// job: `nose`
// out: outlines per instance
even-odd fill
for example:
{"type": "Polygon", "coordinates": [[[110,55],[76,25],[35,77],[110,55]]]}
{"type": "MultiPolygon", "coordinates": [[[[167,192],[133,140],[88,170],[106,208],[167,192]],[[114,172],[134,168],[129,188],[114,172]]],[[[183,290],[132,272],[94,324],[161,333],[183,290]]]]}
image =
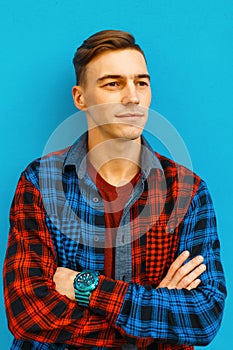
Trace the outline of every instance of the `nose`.
{"type": "Polygon", "coordinates": [[[123,91],[122,103],[125,105],[132,103],[135,104],[139,104],[140,102],[139,96],[135,85],[134,83],[130,83],[126,85],[123,91]]]}

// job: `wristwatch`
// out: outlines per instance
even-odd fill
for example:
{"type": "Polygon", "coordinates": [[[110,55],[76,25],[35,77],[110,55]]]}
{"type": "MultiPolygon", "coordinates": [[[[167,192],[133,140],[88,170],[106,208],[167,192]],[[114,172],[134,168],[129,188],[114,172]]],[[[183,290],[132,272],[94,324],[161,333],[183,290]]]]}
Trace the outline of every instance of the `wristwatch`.
{"type": "Polygon", "coordinates": [[[95,290],[98,285],[99,281],[99,272],[95,272],[87,270],[84,270],[76,275],[75,279],[73,284],[75,293],[75,298],[78,305],[87,307],[89,306],[90,298],[91,293],[95,290]]]}

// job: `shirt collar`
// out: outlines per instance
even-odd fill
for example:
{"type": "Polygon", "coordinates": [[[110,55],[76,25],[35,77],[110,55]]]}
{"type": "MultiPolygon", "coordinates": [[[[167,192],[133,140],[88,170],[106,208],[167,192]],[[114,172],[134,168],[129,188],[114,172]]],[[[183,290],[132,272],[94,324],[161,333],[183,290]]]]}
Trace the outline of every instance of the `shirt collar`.
{"type": "MultiPolygon", "coordinates": [[[[87,144],[87,131],[73,144],[68,152],[65,160],[63,169],[65,170],[68,166],[75,166],[78,177],[82,179],[86,173],[86,166],[87,144]]],[[[140,165],[143,177],[147,178],[149,174],[152,169],[158,169],[163,172],[162,166],[158,158],[153,150],[150,145],[142,135],[142,147],[140,159],[140,165]]]]}

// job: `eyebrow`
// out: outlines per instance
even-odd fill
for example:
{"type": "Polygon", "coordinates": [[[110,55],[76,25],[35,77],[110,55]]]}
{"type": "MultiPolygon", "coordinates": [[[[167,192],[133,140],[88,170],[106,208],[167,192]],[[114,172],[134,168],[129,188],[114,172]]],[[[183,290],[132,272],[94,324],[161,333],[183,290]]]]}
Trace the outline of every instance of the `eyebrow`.
{"type": "MultiPolygon", "coordinates": [[[[98,83],[103,81],[107,79],[121,79],[125,77],[121,75],[114,75],[108,74],[110,75],[105,75],[97,79],[97,81],[98,83]]],[[[150,78],[149,74],[139,74],[134,77],[136,78],[147,78],[150,82],[150,78]]]]}

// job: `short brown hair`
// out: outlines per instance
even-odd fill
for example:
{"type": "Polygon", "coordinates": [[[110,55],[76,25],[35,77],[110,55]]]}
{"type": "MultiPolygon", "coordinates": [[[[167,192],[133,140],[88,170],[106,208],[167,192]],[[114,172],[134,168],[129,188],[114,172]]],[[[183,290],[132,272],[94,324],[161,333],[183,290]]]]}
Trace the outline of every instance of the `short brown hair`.
{"type": "Polygon", "coordinates": [[[73,59],[73,63],[75,68],[76,77],[76,81],[77,85],[83,84],[85,79],[84,78],[87,64],[94,58],[100,54],[105,51],[114,51],[124,49],[134,49],[142,53],[145,59],[144,53],[138,44],[135,43],[135,39],[130,33],[118,30],[104,30],[94,34],[84,41],[82,45],[78,48],[73,59]]]}

